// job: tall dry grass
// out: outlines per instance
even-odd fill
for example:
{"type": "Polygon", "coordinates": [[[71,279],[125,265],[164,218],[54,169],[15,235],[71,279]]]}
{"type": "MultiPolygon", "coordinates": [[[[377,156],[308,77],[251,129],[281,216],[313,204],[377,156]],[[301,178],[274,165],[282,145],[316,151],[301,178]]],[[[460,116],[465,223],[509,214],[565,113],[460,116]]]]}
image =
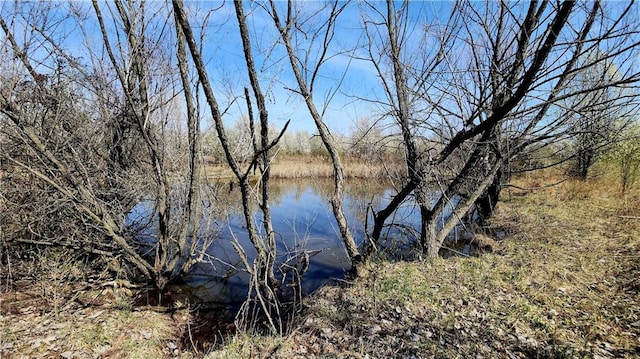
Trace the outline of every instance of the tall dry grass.
{"type": "MultiPolygon", "coordinates": [[[[322,156],[301,155],[299,156],[278,156],[274,158],[271,167],[271,177],[279,179],[330,178],[333,176],[333,167],[330,159],[322,156]]],[[[396,177],[403,173],[403,163],[392,161],[374,161],[368,162],[361,159],[348,157],[342,160],[345,174],[345,178],[357,178],[370,179],[396,177]]],[[[234,177],[232,173],[226,166],[220,165],[210,165],[205,168],[205,173],[208,178],[229,178],[234,177]]]]}
{"type": "Polygon", "coordinates": [[[632,214],[640,212],[640,183],[636,183],[623,192],[619,173],[615,167],[601,163],[591,168],[591,174],[588,179],[584,181],[566,176],[566,172],[561,168],[555,168],[526,174],[514,178],[504,192],[504,198],[508,200],[513,196],[522,196],[528,194],[542,193],[548,196],[548,200],[552,199],[564,202],[578,201],[593,202],[605,202],[612,208],[616,208],[616,212],[632,214]]]}

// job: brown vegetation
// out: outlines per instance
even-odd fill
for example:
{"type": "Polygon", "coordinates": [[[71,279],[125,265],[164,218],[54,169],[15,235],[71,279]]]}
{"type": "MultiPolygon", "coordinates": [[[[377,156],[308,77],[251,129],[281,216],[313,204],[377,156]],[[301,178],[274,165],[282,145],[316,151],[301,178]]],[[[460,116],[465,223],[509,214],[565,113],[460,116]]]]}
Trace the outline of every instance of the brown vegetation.
{"type": "MultiPolygon", "coordinates": [[[[331,161],[324,156],[304,155],[285,155],[275,157],[271,165],[271,177],[282,179],[323,178],[331,178],[333,175],[333,169],[331,161]]],[[[345,178],[372,179],[379,179],[391,177],[395,177],[401,170],[401,164],[397,162],[386,164],[381,161],[373,161],[369,162],[355,157],[347,157],[343,160],[345,168],[345,178]]],[[[231,172],[224,166],[209,165],[205,169],[205,174],[208,178],[217,179],[231,178],[231,172]]]]}
{"type": "MultiPolygon", "coordinates": [[[[562,180],[555,173],[518,178],[513,184],[528,191],[512,188],[506,193],[488,230],[501,238],[492,252],[473,258],[459,257],[400,263],[374,262],[358,281],[339,287],[325,287],[306,300],[304,312],[293,323],[290,334],[280,337],[240,334],[227,337],[222,341],[212,331],[206,351],[189,351],[189,321],[194,319],[188,311],[179,309],[176,313],[159,313],[152,307],[135,307],[124,286],[104,286],[72,290],[54,277],[40,282],[3,284],[0,299],[2,324],[0,355],[31,356],[60,355],[100,355],[104,357],[169,357],[179,352],[182,357],[247,357],[268,356],[286,358],[319,356],[353,358],[377,357],[473,357],[478,355],[495,358],[544,357],[584,357],[631,358],[640,354],[640,294],[637,279],[640,274],[640,208],[637,189],[622,196],[614,181],[606,176],[586,181],[569,180],[555,186],[544,186],[562,180]],[[62,302],[57,311],[49,303],[62,302]]],[[[214,326],[210,323],[199,329],[201,333],[214,326]]]]}

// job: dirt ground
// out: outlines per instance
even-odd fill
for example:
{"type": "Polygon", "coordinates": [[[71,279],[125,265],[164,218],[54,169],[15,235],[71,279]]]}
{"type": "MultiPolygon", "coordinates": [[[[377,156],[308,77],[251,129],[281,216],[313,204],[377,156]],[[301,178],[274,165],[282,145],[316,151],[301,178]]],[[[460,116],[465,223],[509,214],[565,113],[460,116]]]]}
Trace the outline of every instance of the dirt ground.
{"type": "Polygon", "coordinates": [[[179,350],[181,334],[190,319],[190,313],[183,311],[168,314],[165,307],[133,307],[129,304],[132,293],[129,289],[110,286],[105,286],[98,289],[81,288],[76,290],[68,288],[58,289],[57,295],[47,291],[57,290],[30,283],[23,283],[12,290],[4,291],[0,297],[0,358],[109,358],[124,357],[135,358],[170,357],[179,350]],[[75,293],[71,298],[68,293],[75,293]]]}

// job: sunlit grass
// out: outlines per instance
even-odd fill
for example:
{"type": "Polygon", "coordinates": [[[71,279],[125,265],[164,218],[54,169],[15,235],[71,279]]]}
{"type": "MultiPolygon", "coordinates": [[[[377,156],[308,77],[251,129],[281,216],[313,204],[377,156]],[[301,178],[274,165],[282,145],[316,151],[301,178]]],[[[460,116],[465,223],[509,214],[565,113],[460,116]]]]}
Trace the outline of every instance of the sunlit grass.
{"type": "Polygon", "coordinates": [[[164,314],[150,311],[139,311],[115,310],[87,308],[60,315],[49,313],[43,313],[27,310],[20,321],[3,321],[0,344],[12,352],[31,357],[58,357],[62,354],[80,356],[90,356],[128,358],[164,358],[168,354],[166,342],[175,341],[179,334],[175,323],[164,314]]]}
{"type": "MultiPolygon", "coordinates": [[[[302,155],[298,156],[276,156],[273,160],[271,167],[271,178],[291,179],[314,178],[331,178],[333,175],[333,165],[328,157],[320,156],[309,156],[302,155]]],[[[400,166],[396,165],[385,164],[380,161],[372,161],[353,158],[342,158],[345,178],[383,178],[388,175],[388,171],[399,171],[400,166]]],[[[230,179],[235,177],[229,167],[223,164],[215,165],[211,164],[204,167],[205,177],[217,179],[230,179]]],[[[252,175],[257,179],[258,171],[252,175]]]]}
{"type": "MultiPolygon", "coordinates": [[[[382,261],[370,263],[364,275],[353,285],[342,288],[325,288],[307,301],[309,308],[294,330],[295,334],[285,339],[274,355],[283,358],[299,353],[303,346],[316,355],[331,355],[338,349],[354,357],[374,356],[381,357],[432,355],[446,357],[482,354],[486,357],[508,357],[508,353],[518,352],[526,356],[561,357],[603,356],[628,357],[638,348],[640,302],[636,280],[640,269],[640,207],[633,199],[638,197],[637,188],[622,195],[613,179],[603,175],[584,181],[566,180],[562,173],[552,171],[515,179],[513,188],[506,191],[490,226],[507,234],[492,253],[476,258],[437,259],[420,262],[389,263],[382,261]]],[[[228,346],[222,350],[226,353],[233,350],[228,346]]]]}
{"type": "Polygon", "coordinates": [[[276,351],[283,345],[285,338],[281,338],[269,336],[251,335],[240,333],[226,339],[225,342],[220,350],[211,351],[204,356],[205,359],[237,359],[263,357],[269,357],[269,353],[273,353],[276,351]]]}

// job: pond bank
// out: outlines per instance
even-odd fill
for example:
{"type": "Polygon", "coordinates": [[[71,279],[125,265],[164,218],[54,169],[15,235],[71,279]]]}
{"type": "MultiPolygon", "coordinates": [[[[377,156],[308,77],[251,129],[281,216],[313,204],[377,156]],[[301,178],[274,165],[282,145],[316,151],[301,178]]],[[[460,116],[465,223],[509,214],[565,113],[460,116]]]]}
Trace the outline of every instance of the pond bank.
{"type": "MultiPolygon", "coordinates": [[[[335,357],[473,357],[496,358],[531,357],[577,357],[630,358],[640,356],[640,289],[636,281],[640,274],[640,206],[637,197],[622,199],[606,179],[590,182],[567,182],[563,185],[527,193],[516,191],[508,193],[492,223],[492,228],[507,234],[493,253],[477,258],[453,258],[445,260],[372,264],[368,273],[352,285],[343,288],[325,287],[306,300],[306,310],[298,319],[291,335],[281,338],[239,335],[227,340],[226,344],[207,358],[253,356],[266,353],[281,358],[322,356],[335,357]]],[[[532,188],[555,180],[539,178],[521,179],[517,184],[524,188],[532,188]]]]}
{"type": "MultiPolygon", "coordinates": [[[[271,169],[271,177],[279,179],[329,178],[333,178],[333,169],[332,164],[329,158],[325,156],[313,155],[280,155],[273,158],[271,169]]],[[[377,159],[363,159],[352,157],[343,157],[344,177],[350,179],[383,179],[388,180],[389,176],[395,177],[403,173],[402,160],[384,161],[377,159]]],[[[233,174],[226,164],[217,164],[213,162],[209,162],[204,169],[204,173],[207,178],[218,179],[229,179],[233,178],[233,174]]]]}
{"type": "MultiPolygon", "coordinates": [[[[350,285],[323,288],[305,300],[305,309],[294,321],[290,334],[280,338],[256,335],[231,334],[223,338],[216,334],[223,329],[233,333],[232,324],[224,327],[198,319],[198,310],[187,303],[173,303],[168,307],[136,307],[131,304],[135,290],[120,286],[67,290],[62,286],[42,290],[42,283],[31,282],[7,291],[3,284],[0,299],[0,356],[13,358],[51,355],[121,357],[293,357],[471,357],[498,358],[521,357],[578,357],[631,358],[640,355],[640,290],[637,282],[640,272],[640,208],[637,191],[622,198],[606,179],[583,182],[566,181],[561,185],[525,193],[520,191],[507,192],[491,227],[506,233],[493,252],[477,258],[454,258],[420,262],[372,262],[364,276],[350,285]]],[[[533,178],[520,179],[516,184],[525,189],[557,181],[553,178],[533,178]]]]}

